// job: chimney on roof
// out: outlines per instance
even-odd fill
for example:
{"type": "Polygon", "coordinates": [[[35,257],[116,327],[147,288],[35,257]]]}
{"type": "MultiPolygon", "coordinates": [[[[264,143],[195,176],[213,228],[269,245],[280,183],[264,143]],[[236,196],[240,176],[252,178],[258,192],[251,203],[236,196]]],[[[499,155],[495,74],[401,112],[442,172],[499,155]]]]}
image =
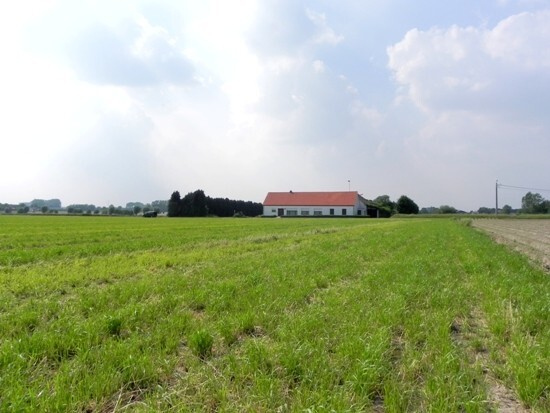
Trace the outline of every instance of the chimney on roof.
{"type": "Polygon", "coordinates": [[[291,189],[290,191],[291,195],[293,192],[291,189]]]}

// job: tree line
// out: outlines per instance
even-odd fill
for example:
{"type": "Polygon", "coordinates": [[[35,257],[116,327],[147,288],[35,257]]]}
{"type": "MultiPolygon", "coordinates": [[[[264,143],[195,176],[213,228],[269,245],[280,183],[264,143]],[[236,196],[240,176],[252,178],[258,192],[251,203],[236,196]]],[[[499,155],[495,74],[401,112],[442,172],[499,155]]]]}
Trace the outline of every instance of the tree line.
{"type": "Polygon", "coordinates": [[[216,216],[220,217],[243,216],[258,216],[263,214],[263,204],[250,201],[234,200],[226,198],[212,198],[205,195],[204,191],[200,189],[189,193],[182,198],[178,190],[173,192],[168,202],[168,217],[193,217],[216,216]]]}
{"type": "Polygon", "coordinates": [[[168,200],[157,200],[150,203],[132,202],[127,203],[126,207],[110,205],[101,207],[93,204],[71,204],[62,208],[60,199],[46,200],[36,199],[28,203],[20,203],[16,205],[4,203],[0,203],[0,213],[10,214],[15,212],[19,214],[35,213],[40,212],[43,214],[55,214],[62,213],[78,215],[136,215],[153,211],[157,213],[167,213],[168,200]]]}
{"type": "MultiPolygon", "coordinates": [[[[62,209],[60,199],[43,200],[38,198],[28,203],[12,204],[0,203],[0,213],[9,214],[13,213],[24,214],[31,212],[54,213],[65,211],[69,214],[102,215],[136,215],[152,211],[173,217],[182,216],[217,216],[221,217],[240,216],[258,216],[263,214],[263,207],[261,203],[223,198],[213,198],[206,196],[202,190],[187,193],[182,199],[179,192],[175,190],[169,200],[157,200],[150,203],[132,202],[127,203],[125,207],[111,205],[107,207],[98,207],[92,204],[73,204],[62,209]]],[[[439,207],[424,207],[420,209],[416,203],[406,195],[402,195],[396,202],[392,201],[388,195],[382,195],[367,201],[367,205],[378,208],[380,217],[389,217],[396,213],[405,214],[446,214],[467,213],[447,204],[439,207]]],[[[515,214],[519,213],[532,214],[550,214],[550,200],[546,200],[538,193],[528,192],[522,199],[522,205],[520,209],[513,209],[510,205],[505,205],[497,212],[505,214],[515,214]]],[[[495,214],[495,208],[480,207],[476,212],[480,214],[495,214]]]]}
{"type": "MultiPolygon", "coordinates": [[[[419,209],[417,204],[407,196],[403,195],[399,198],[397,202],[393,202],[388,195],[382,195],[369,202],[380,209],[380,217],[387,217],[396,213],[405,214],[448,214],[467,213],[449,205],[442,205],[439,207],[424,207],[419,209]]],[[[520,213],[527,214],[550,214],[550,200],[546,200],[538,193],[528,192],[522,199],[521,209],[515,209],[508,205],[501,207],[498,212],[504,214],[516,214],[520,213]]],[[[495,208],[485,207],[480,207],[476,212],[479,214],[495,214],[495,208]]]]}
{"type": "Polygon", "coordinates": [[[380,195],[373,200],[367,202],[367,207],[372,205],[378,208],[380,217],[389,217],[395,213],[406,214],[419,214],[419,207],[412,199],[405,195],[400,196],[396,202],[391,201],[390,197],[387,195],[380,195]]]}

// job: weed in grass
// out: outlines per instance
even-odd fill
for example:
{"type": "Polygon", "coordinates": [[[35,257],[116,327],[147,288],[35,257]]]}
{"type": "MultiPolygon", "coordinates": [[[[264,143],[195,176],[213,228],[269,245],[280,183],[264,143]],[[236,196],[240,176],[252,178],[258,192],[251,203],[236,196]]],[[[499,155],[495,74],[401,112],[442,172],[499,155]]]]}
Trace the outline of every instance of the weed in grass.
{"type": "Polygon", "coordinates": [[[296,352],[288,352],[281,360],[281,364],[285,370],[286,374],[290,379],[291,387],[292,387],[298,384],[303,380],[305,375],[304,360],[302,356],[296,352]]]}
{"type": "Polygon", "coordinates": [[[245,343],[245,354],[249,365],[254,375],[271,375],[274,366],[269,349],[265,343],[260,340],[253,339],[245,343]]]}
{"type": "Polygon", "coordinates": [[[327,279],[323,278],[319,278],[317,279],[316,280],[316,284],[317,288],[321,289],[325,289],[328,288],[329,284],[329,282],[327,279]]]}
{"type": "Polygon", "coordinates": [[[121,336],[122,328],[122,323],[123,325],[122,319],[121,319],[117,317],[109,317],[107,320],[107,329],[108,333],[112,336],[119,337],[121,336]]]}
{"type": "Polygon", "coordinates": [[[189,345],[195,355],[202,359],[205,359],[211,356],[214,342],[214,338],[208,331],[204,330],[196,330],[189,338],[189,345]]]}
{"type": "Polygon", "coordinates": [[[224,324],[219,330],[224,342],[227,347],[231,347],[233,345],[237,342],[239,338],[237,332],[233,329],[231,325],[227,324],[224,324]]]}
{"type": "Polygon", "coordinates": [[[189,308],[194,311],[194,312],[199,313],[203,312],[206,308],[206,304],[204,302],[200,301],[193,301],[189,304],[189,308]]]}
{"type": "Polygon", "coordinates": [[[242,335],[252,336],[256,335],[256,329],[257,331],[255,320],[255,316],[252,312],[248,312],[246,313],[240,317],[239,324],[239,329],[242,335]]]}

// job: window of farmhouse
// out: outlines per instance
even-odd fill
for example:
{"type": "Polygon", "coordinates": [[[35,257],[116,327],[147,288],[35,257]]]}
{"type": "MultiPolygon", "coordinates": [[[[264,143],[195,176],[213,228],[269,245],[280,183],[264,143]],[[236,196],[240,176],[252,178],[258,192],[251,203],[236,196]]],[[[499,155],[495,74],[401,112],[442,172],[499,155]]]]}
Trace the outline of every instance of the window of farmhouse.
{"type": "Polygon", "coordinates": [[[297,212],[299,211],[296,210],[287,210],[287,216],[297,216],[298,214],[297,212]]]}

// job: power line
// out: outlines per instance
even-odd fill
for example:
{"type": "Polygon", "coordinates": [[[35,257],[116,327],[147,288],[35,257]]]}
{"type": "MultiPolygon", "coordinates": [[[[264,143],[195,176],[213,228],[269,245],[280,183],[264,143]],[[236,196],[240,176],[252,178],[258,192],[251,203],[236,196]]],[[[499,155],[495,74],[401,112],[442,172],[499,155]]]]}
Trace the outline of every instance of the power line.
{"type": "Polygon", "coordinates": [[[495,214],[499,215],[498,214],[498,192],[499,188],[517,189],[520,190],[536,191],[543,192],[550,192],[550,189],[534,188],[525,187],[519,186],[508,185],[504,184],[500,184],[497,179],[495,187],[495,214]]]}
{"type": "Polygon", "coordinates": [[[509,185],[501,184],[497,184],[499,188],[500,187],[514,189],[529,190],[533,191],[550,192],[550,189],[534,188],[518,186],[509,185]]]}

